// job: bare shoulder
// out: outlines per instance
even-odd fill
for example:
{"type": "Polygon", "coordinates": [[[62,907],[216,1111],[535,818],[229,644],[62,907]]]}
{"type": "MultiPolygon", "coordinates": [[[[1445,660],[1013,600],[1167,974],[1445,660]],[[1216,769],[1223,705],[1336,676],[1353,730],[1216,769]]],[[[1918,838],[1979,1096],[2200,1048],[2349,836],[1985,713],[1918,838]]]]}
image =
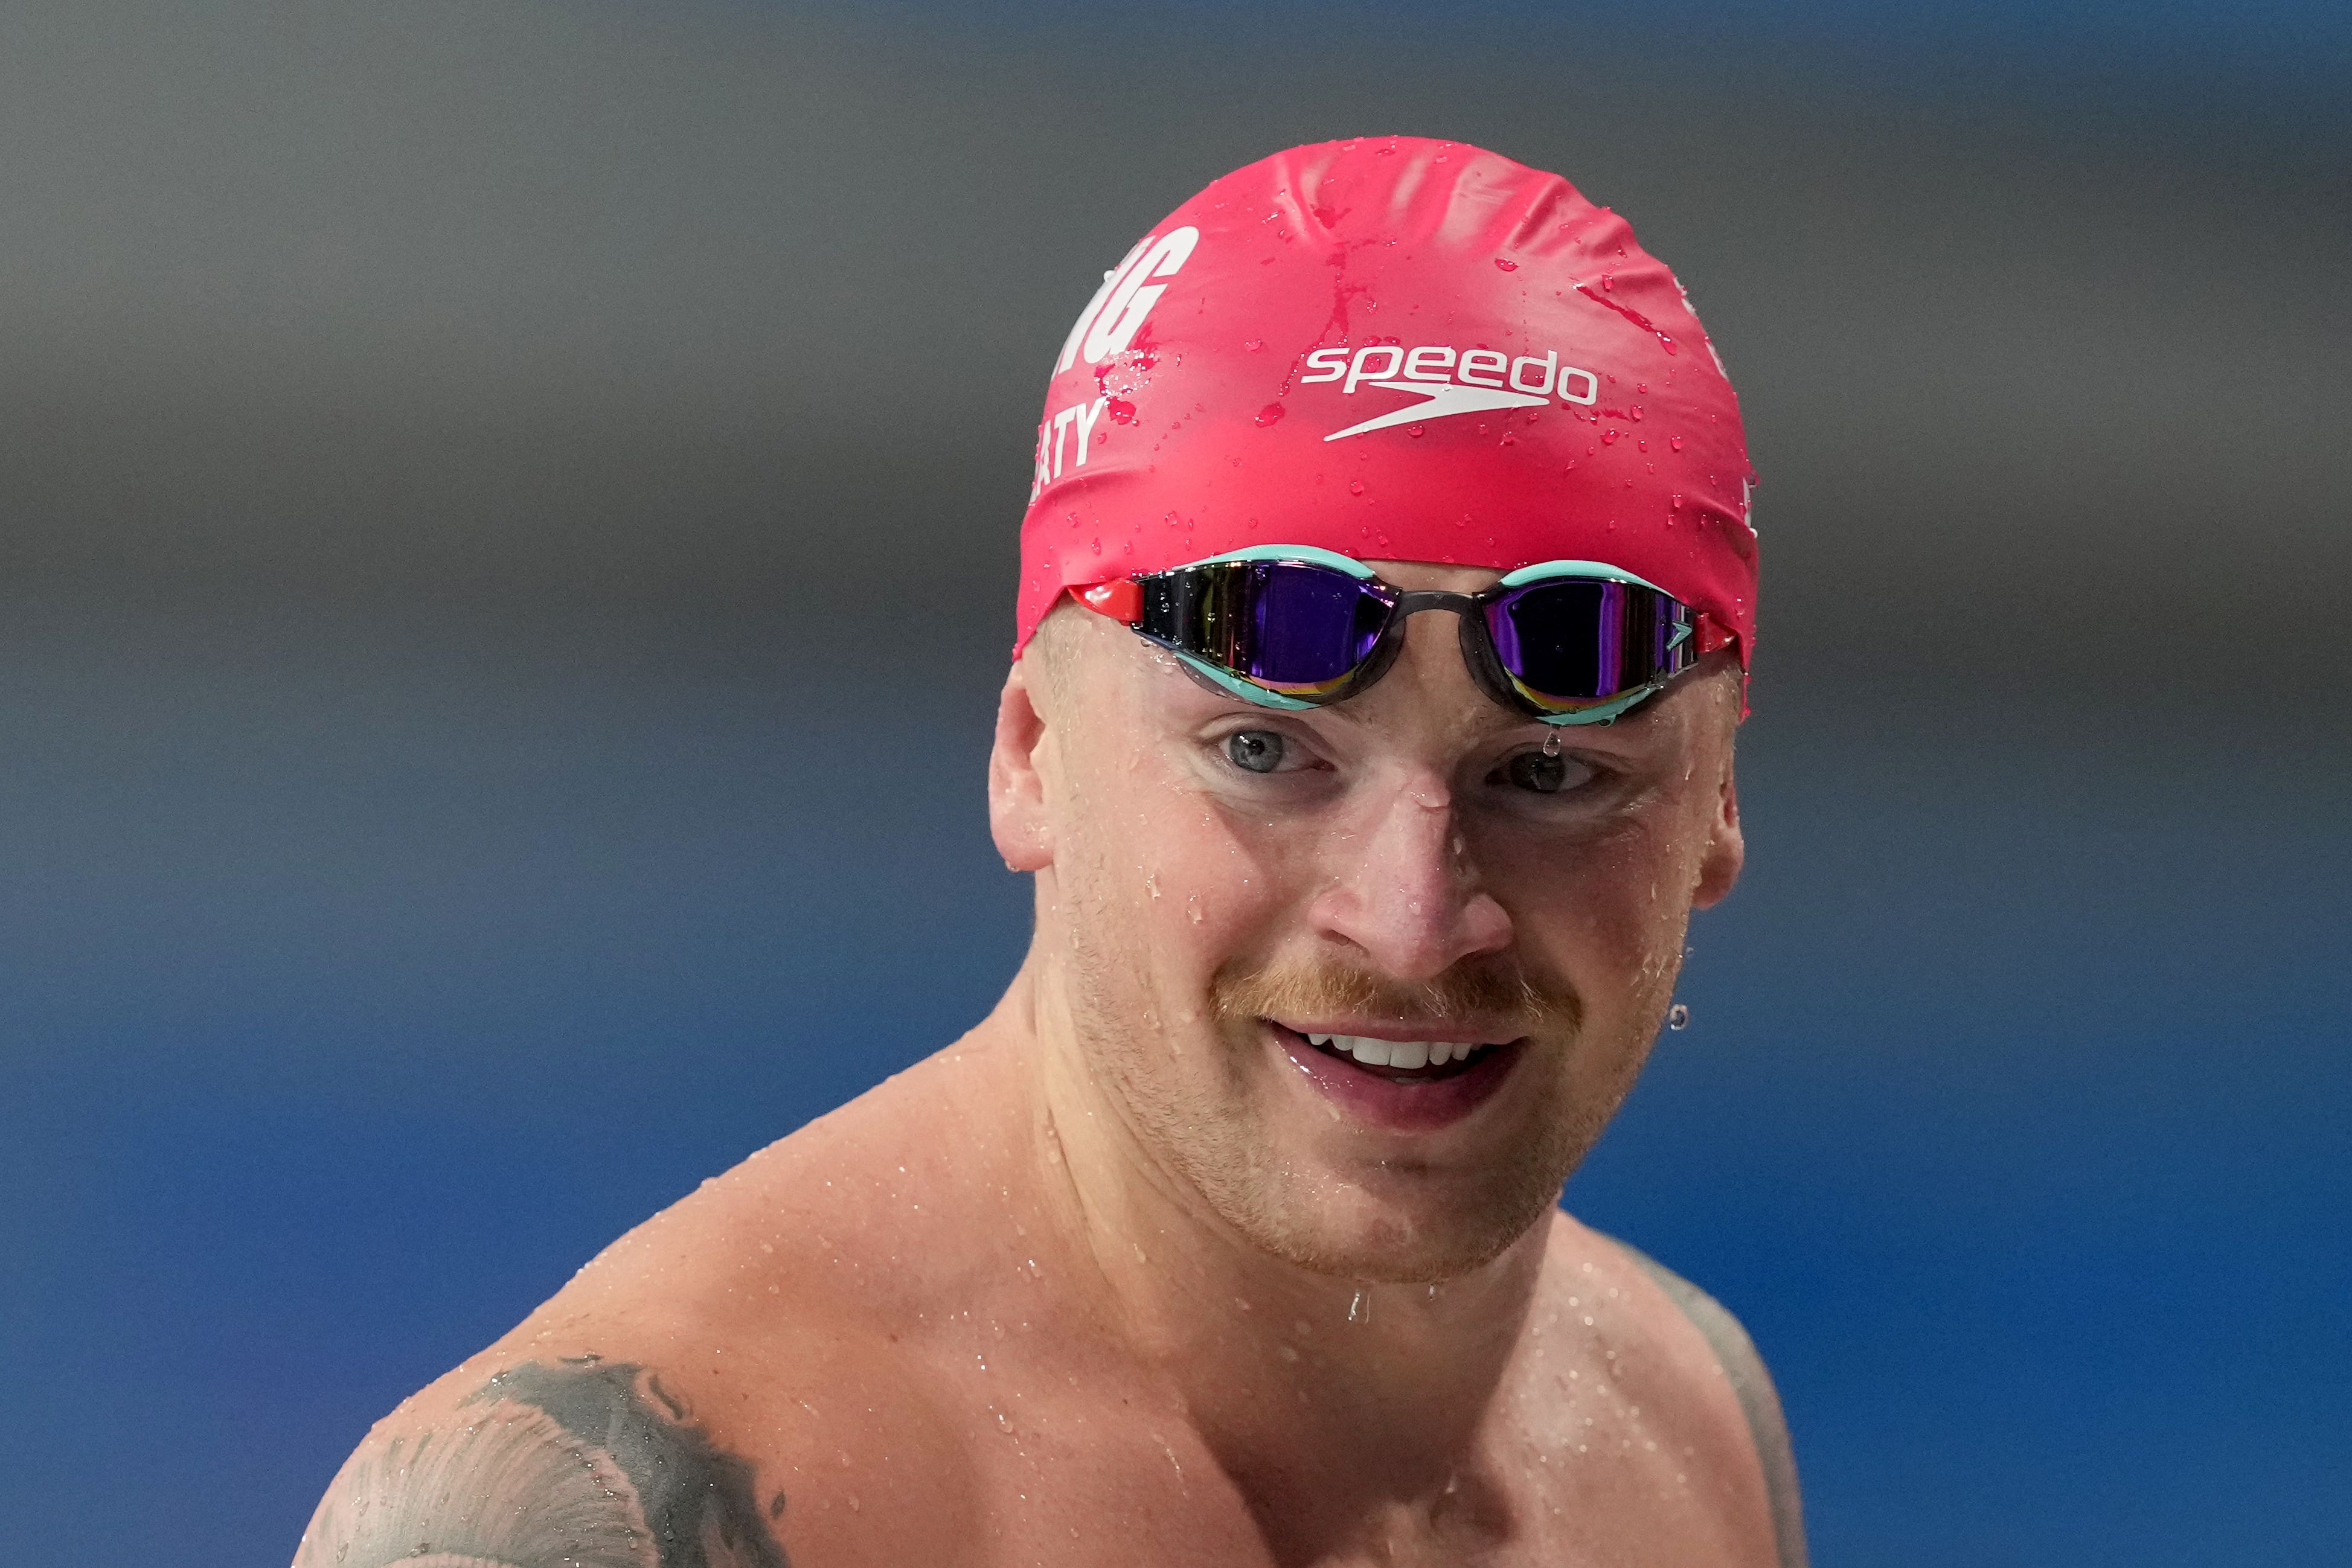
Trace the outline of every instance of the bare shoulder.
{"type": "Polygon", "coordinates": [[[508,1335],[408,1401],[374,1427],[335,1478],[302,1540],[295,1568],[736,1568],[887,1560],[970,1528],[970,1490],[960,1483],[969,1424],[934,1404],[919,1343],[902,1332],[957,1262],[914,1227],[893,1229],[882,1209],[898,1207],[877,1169],[896,1176],[906,1133],[882,1136],[893,1103],[919,1084],[878,1090],[879,1107],[849,1107],[761,1153],[621,1239],[508,1335]],[[893,1499],[893,1507],[865,1511],[861,1498],[893,1499]]]}
{"type": "Polygon", "coordinates": [[[929,1396],[921,1365],[890,1337],[781,1294],[753,1332],[689,1291],[599,1308],[561,1296],[512,1333],[401,1406],[370,1432],[332,1481],[303,1538],[295,1568],[373,1568],[395,1563],[434,1568],[757,1568],[896,1560],[970,1526],[964,1432],[929,1396]],[[861,1514],[861,1496],[898,1504],[861,1514]]]}
{"type": "Polygon", "coordinates": [[[1608,1288],[1638,1298],[1646,1285],[1652,1310],[1633,1315],[1645,1323],[1646,1371],[1658,1396],[1679,1403],[1703,1418],[1712,1413],[1714,1427],[1753,1463],[1769,1508],[1775,1553],[1780,1568],[1802,1568],[1807,1560],[1799,1490],[1790,1437],[1774,1385],[1759,1353],[1737,1317],[1706,1291],[1627,1243],[1602,1235],[1562,1216],[1566,1228],[1576,1236],[1576,1249],[1616,1281],[1608,1288]]]}
{"type": "Polygon", "coordinates": [[[339,1473],[302,1539],[296,1568],[373,1568],[398,1562],[447,1568],[483,1563],[540,1568],[695,1564],[698,1568],[779,1568],[787,1561],[773,1529],[784,1499],[761,1500],[752,1464],[721,1448],[654,1371],[638,1364],[568,1357],[518,1363],[485,1379],[469,1393],[431,1392],[379,1426],[339,1473]]]}

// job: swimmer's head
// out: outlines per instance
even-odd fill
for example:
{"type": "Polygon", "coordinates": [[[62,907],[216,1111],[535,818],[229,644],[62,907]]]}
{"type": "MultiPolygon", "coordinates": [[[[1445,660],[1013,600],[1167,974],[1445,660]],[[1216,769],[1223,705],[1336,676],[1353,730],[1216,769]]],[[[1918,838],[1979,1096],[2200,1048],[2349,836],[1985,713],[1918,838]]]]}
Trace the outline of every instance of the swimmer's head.
{"type": "Polygon", "coordinates": [[[1746,459],[1730,389],[1670,275],[1562,181],[1461,144],[1373,138],[1291,151],[1225,178],[1178,210],[1113,272],[1059,352],[1024,531],[1019,661],[1005,688],[992,771],[992,825],[1008,864],[1038,873],[1033,978],[1069,1024],[1089,1095],[1179,1192],[1262,1250],[1326,1273],[1367,1280],[1449,1279],[1490,1260],[1542,1218],[1631,1085],[1671,1001],[1689,910],[1728,891],[1742,858],[1730,763],[1755,612],[1746,459]],[[1356,664],[1322,685],[1259,679],[1315,604],[1340,604],[1356,664]],[[1242,567],[1176,591],[1154,573],[1255,549],[1326,571],[1273,596],[1242,567]],[[1488,610],[1528,568],[1566,577],[1520,618],[1488,610]]]}

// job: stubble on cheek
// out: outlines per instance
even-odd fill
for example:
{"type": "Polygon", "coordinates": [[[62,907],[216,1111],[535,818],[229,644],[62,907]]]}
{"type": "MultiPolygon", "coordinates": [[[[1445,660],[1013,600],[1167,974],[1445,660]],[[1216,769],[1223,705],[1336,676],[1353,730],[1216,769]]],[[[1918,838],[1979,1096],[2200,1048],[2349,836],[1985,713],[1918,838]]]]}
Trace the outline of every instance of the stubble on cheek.
{"type": "Polygon", "coordinates": [[[1202,982],[1186,970],[1187,956],[1200,942],[1200,927],[1186,918],[1198,901],[1155,868],[1150,821],[1182,805],[1167,801],[1154,813],[1101,785],[1073,797],[1055,869],[1062,987],[1087,1074],[1156,1160],[1181,1169],[1187,1141],[1215,1136],[1234,1118],[1237,1098],[1234,1066],[1208,1015],[1202,982]]]}

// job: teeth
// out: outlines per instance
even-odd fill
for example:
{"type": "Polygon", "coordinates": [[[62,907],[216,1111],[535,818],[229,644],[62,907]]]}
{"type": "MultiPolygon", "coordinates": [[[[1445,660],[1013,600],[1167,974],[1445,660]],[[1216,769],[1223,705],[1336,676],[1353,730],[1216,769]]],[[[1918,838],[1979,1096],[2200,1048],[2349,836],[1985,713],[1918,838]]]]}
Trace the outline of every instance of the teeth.
{"type": "Polygon", "coordinates": [[[1408,1071],[1467,1060],[1472,1053],[1485,1048],[1483,1043],[1399,1041],[1339,1034],[1307,1032],[1305,1036],[1314,1046],[1331,1049],[1367,1066],[1379,1066],[1408,1071]]]}

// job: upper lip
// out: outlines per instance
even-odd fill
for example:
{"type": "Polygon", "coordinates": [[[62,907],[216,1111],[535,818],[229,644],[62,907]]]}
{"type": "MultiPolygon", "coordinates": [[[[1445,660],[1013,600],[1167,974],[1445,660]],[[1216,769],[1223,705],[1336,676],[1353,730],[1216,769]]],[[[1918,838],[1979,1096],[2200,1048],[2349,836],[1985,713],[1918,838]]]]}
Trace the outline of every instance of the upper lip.
{"type": "Polygon", "coordinates": [[[1268,1019],[1269,1022],[1301,1034],[1345,1035],[1393,1041],[1444,1042],[1460,1044],[1506,1044],[1517,1036],[1496,1030],[1483,1031],[1455,1024],[1403,1025],[1392,1020],[1341,1020],[1319,1019],[1303,1022],[1284,1019],[1268,1019]]]}

